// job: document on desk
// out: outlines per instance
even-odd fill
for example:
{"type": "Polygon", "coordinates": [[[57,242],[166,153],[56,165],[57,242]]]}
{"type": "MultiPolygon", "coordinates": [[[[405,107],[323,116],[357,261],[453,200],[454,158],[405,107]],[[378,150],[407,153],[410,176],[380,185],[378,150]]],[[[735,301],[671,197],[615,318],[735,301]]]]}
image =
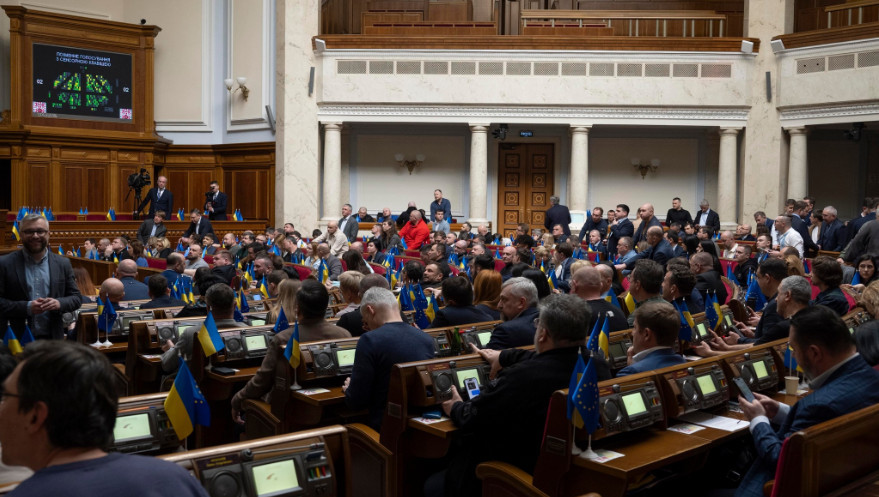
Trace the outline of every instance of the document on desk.
{"type": "Polygon", "coordinates": [[[749,428],[749,421],[742,420],[721,416],[716,416],[711,414],[700,412],[693,412],[679,417],[680,420],[706,427],[718,429],[731,432],[749,428]]]}
{"type": "Polygon", "coordinates": [[[319,388],[314,388],[304,389],[298,390],[297,393],[310,396],[322,393],[327,393],[331,390],[324,388],[317,387],[319,388]]]}
{"type": "Polygon", "coordinates": [[[699,431],[704,429],[704,427],[698,425],[687,423],[680,423],[673,426],[669,426],[668,429],[669,431],[673,431],[685,434],[691,434],[699,431]]]}
{"type": "Polygon", "coordinates": [[[449,420],[451,419],[445,416],[441,416],[440,418],[435,418],[415,417],[411,420],[427,425],[449,420]]]}
{"type": "Polygon", "coordinates": [[[585,456],[586,452],[582,452],[579,457],[595,462],[600,463],[604,463],[612,460],[617,458],[624,457],[624,454],[608,450],[600,449],[595,449],[594,451],[598,457],[592,458],[585,456]]]}

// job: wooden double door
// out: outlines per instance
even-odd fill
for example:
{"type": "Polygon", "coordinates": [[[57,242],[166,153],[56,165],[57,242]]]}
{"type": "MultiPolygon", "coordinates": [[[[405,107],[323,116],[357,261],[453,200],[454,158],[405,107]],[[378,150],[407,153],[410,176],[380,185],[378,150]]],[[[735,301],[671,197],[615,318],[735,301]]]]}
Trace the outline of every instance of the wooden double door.
{"type": "Polygon", "coordinates": [[[499,149],[498,174],[498,226],[497,231],[507,237],[514,234],[519,223],[527,223],[533,228],[544,229],[545,212],[550,206],[549,198],[553,194],[554,144],[545,144],[501,143],[499,149]]]}

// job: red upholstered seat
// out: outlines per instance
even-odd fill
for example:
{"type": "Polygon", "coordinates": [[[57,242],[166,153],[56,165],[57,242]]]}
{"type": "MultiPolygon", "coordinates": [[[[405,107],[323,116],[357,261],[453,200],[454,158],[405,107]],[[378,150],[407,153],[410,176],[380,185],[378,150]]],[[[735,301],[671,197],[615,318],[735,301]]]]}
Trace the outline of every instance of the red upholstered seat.
{"type": "Polygon", "coordinates": [[[347,265],[345,261],[340,259],[340,261],[342,268],[343,272],[348,270],[347,267],[347,265]]]}
{"type": "Polygon", "coordinates": [[[375,273],[383,276],[386,275],[386,269],[384,266],[377,264],[372,263],[368,263],[375,273]]]}
{"type": "Polygon", "coordinates": [[[495,260],[495,270],[500,272],[505,266],[505,263],[502,261],[504,260],[496,259],[495,260]]]}
{"type": "Polygon", "coordinates": [[[166,260],[162,259],[150,258],[146,258],[147,260],[148,267],[156,269],[160,269],[163,270],[167,269],[167,264],[166,260]]]}

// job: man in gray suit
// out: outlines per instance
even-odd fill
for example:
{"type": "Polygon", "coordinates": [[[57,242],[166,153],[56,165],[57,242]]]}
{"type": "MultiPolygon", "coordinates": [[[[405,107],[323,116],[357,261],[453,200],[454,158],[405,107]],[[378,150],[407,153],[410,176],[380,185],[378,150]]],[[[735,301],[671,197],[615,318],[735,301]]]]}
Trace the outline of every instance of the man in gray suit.
{"type": "Polygon", "coordinates": [[[0,257],[0,323],[9,322],[16,335],[21,338],[27,324],[37,339],[62,339],[64,335],[64,325],[62,315],[73,312],[81,306],[81,296],[76,285],[71,265],[68,259],[49,250],[49,223],[42,215],[30,214],[21,219],[20,228],[23,249],[0,257]]]}
{"type": "Polygon", "coordinates": [[[355,216],[352,216],[352,206],[349,204],[345,204],[342,208],[342,218],[338,221],[339,230],[345,235],[349,242],[356,240],[359,228],[359,224],[357,221],[355,216]]]}
{"type": "Polygon", "coordinates": [[[164,237],[167,231],[167,227],[162,223],[166,218],[166,213],[163,211],[157,211],[151,219],[144,220],[138,230],[137,237],[144,245],[146,247],[148,247],[148,241],[150,237],[164,237]]]}

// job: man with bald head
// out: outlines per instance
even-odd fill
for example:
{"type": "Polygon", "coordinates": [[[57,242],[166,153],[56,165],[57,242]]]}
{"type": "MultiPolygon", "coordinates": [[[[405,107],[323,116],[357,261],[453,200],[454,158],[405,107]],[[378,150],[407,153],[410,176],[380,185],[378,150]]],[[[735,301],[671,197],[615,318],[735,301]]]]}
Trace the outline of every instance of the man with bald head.
{"type": "Polygon", "coordinates": [[[732,231],[726,230],[721,233],[719,244],[718,244],[722,251],[721,257],[724,258],[731,259],[735,257],[735,251],[738,245],[733,235],[732,231]]]}
{"type": "Polygon", "coordinates": [[[189,245],[189,252],[186,258],[186,262],[184,270],[184,274],[191,276],[194,276],[196,270],[203,267],[210,267],[202,257],[202,248],[199,244],[193,243],[189,245]]]}
{"type": "Polygon", "coordinates": [[[715,293],[718,301],[722,306],[726,302],[727,296],[727,291],[725,286],[721,279],[721,275],[716,272],[713,268],[713,259],[710,253],[704,252],[699,252],[690,257],[690,269],[696,276],[696,288],[702,295],[704,299],[708,293],[715,293]]]}
{"type": "Polygon", "coordinates": [[[575,294],[582,299],[589,305],[592,315],[588,329],[591,330],[597,322],[602,323],[607,316],[610,332],[622,330],[629,328],[622,310],[601,297],[602,277],[597,267],[586,266],[579,269],[572,275],[570,293],[575,294]]]}
{"type": "Polygon", "coordinates": [[[137,300],[146,300],[150,299],[149,293],[147,285],[136,280],[137,270],[137,266],[134,260],[127,259],[120,262],[115,273],[116,277],[123,283],[125,296],[124,300],[128,301],[137,300]]]}
{"type": "Polygon", "coordinates": [[[114,309],[118,309],[119,302],[124,300],[125,294],[125,286],[123,282],[115,277],[112,277],[105,280],[101,285],[99,296],[103,301],[113,303],[114,309]]]}
{"type": "Polygon", "coordinates": [[[382,211],[376,218],[376,222],[380,223],[386,220],[393,221],[391,210],[389,207],[385,207],[382,211]]]}
{"type": "Polygon", "coordinates": [[[407,249],[412,250],[419,250],[424,243],[429,243],[430,237],[430,229],[423,220],[421,211],[415,210],[410,212],[409,222],[400,230],[399,234],[405,243],[407,249]]]}
{"type": "Polygon", "coordinates": [[[636,245],[642,241],[647,240],[647,232],[650,227],[661,227],[661,222],[654,216],[654,205],[647,203],[638,208],[638,214],[641,222],[633,236],[634,241],[636,245]]]}
{"type": "Polygon", "coordinates": [[[325,243],[329,246],[331,254],[335,257],[339,257],[349,249],[348,240],[344,234],[339,231],[339,225],[337,221],[330,221],[327,226],[327,231],[314,239],[313,242],[319,243],[325,243]]]}
{"type": "Polygon", "coordinates": [[[746,223],[737,226],[735,234],[735,239],[741,241],[749,241],[753,242],[757,239],[751,234],[752,230],[751,224],[746,223]]]}
{"type": "Polygon", "coordinates": [[[318,247],[318,256],[325,261],[328,269],[328,276],[331,281],[337,281],[342,271],[341,261],[331,253],[330,247],[325,243],[321,243],[318,247]]]}
{"type": "Polygon", "coordinates": [[[659,226],[651,226],[647,231],[646,236],[646,240],[649,246],[647,249],[640,254],[638,259],[634,259],[627,263],[627,268],[632,269],[637,261],[641,259],[647,259],[655,261],[664,267],[674,256],[673,250],[667,240],[663,235],[663,229],[659,226]]]}

